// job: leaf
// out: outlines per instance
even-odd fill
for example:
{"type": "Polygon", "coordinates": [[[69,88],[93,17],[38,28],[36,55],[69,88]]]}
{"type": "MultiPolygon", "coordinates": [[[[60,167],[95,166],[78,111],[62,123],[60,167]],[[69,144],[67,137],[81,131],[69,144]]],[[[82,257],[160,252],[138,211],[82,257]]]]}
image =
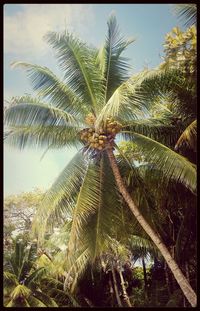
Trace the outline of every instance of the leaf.
{"type": "MultiPolygon", "coordinates": [[[[79,96],[75,93],[62,81],[57,78],[48,68],[23,62],[13,62],[11,67],[21,67],[27,70],[28,75],[30,78],[33,85],[34,90],[36,91],[39,98],[44,98],[50,102],[54,107],[61,109],[75,116],[81,116],[85,111],[82,101],[79,96]]],[[[26,100],[26,97],[22,97],[22,100],[26,100]]]]}
{"type": "Polygon", "coordinates": [[[48,32],[45,37],[46,41],[55,49],[58,60],[61,68],[65,73],[65,77],[67,84],[74,93],[80,98],[81,98],[86,106],[92,108],[94,115],[98,108],[97,104],[102,97],[102,91],[103,91],[100,71],[99,71],[98,67],[95,62],[95,51],[87,46],[79,40],[75,38],[70,33],[64,34],[58,34],[54,32],[48,32]]]}
{"type": "Polygon", "coordinates": [[[177,4],[173,5],[173,8],[172,8],[174,12],[183,23],[184,25],[188,27],[196,24],[197,14],[197,8],[195,3],[186,3],[184,4],[177,4]]]}
{"type": "Polygon", "coordinates": [[[72,220],[72,224],[69,242],[68,244],[69,252],[73,252],[77,240],[81,238],[80,234],[82,227],[86,224],[88,217],[92,215],[96,210],[99,203],[99,188],[100,184],[99,179],[99,169],[94,163],[90,163],[88,167],[81,186],[77,199],[76,205],[73,212],[72,220]]]}
{"type": "Polygon", "coordinates": [[[78,136],[79,129],[75,127],[71,126],[57,126],[23,126],[11,127],[9,132],[5,138],[5,142],[11,146],[16,147],[20,149],[24,149],[26,147],[35,147],[42,148],[47,147],[50,149],[57,148],[80,146],[80,140],[78,136]]]}
{"type": "MultiPolygon", "coordinates": [[[[70,210],[75,202],[75,199],[80,189],[85,173],[87,166],[87,164],[82,155],[79,151],[67,165],[63,171],[59,176],[52,186],[47,192],[35,216],[33,223],[33,230],[39,234],[42,238],[47,225],[47,222],[51,215],[54,215],[56,208],[58,213],[62,218],[64,213],[69,215],[69,212],[67,213],[67,210],[71,211],[70,210]]],[[[52,217],[55,221],[57,220],[52,217]]]]}
{"type": "Polygon", "coordinates": [[[181,146],[185,145],[190,148],[196,151],[197,135],[197,120],[194,120],[184,131],[181,135],[176,143],[175,148],[175,150],[178,150],[181,146]]]}
{"type": "Polygon", "coordinates": [[[136,40],[130,39],[125,39],[120,35],[115,15],[111,15],[108,21],[108,33],[103,50],[104,51],[100,50],[99,57],[100,62],[100,66],[104,72],[105,84],[106,82],[105,89],[105,102],[107,102],[113,93],[121,84],[123,82],[128,79],[128,69],[131,67],[126,63],[127,59],[120,56],[123,51],[125,50],[128,45],[136,40]]]}
{"type": "MultiPolygon", "coordinates": [[[[196,193],[196,166],[187,160],[187,159],[173,151],[167,147],[149,138],[137,133],[132,133],[131,139],[138,147],[143,153],[144,159],[162,171],[167,179],[173,179],[182,183],[193,192],[196,193]]],[[[127,139],[126,134],[124,133],[127,139]]]]}

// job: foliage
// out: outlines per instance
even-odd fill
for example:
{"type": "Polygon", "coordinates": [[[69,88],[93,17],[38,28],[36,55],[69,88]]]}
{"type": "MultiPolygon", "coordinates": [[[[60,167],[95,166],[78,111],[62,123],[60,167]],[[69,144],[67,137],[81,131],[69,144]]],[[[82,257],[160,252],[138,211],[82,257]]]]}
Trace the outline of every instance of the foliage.
{"type": "Polygon", "coordinates": [[[164,51],[165,53],[164,62],[161,66],[161,68],[180,68],[185,74],[192,75],[196,73],[197,43],[197,38],[196,29],[195,25],[190,27],[185,30],[187,31],[181,31],[179,27],[174,27],[171,32],[167,34],[165,38],[164,51]]]}

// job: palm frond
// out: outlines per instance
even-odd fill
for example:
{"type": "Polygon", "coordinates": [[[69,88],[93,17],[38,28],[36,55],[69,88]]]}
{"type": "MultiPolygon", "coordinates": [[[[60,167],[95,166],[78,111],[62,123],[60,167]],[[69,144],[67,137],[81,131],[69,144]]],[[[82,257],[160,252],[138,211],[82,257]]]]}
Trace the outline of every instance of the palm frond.
{"type": "Polygon", "coordinates": [[[31,292],[31,290],[25,286],[24,285],[20,285],[20,284],[12,291],[11,296],[12,300],[14,300],[21,296],[25,298],[28,298],[30,296],[31,292]]]}
{"type": "Polygon", "coordinates": [[[181,146],[185,145],[190,148],[196,151],[197,137],[197,120],[194,120],[184,131],[181,135],[176,143],[175,148],[175,150],[178,150],[181,146]]]}
{"type": "Polygon", "coordinates": [[[140,134],[144,135],[160,142],[168,146],[174,146],[174,142],[176,141],[179,136],[181,132],[181,124],[177,125],[174,124],[173,118],[171,115],[167,116],[163,115],[162,117],[158,118],[149,118],[124,122],[123,129],[123,130],[127,131],[126,130],[139,133],[140,134]]]}
{"type": "Polygon", "coordinates": [[[30,296],[29,295],[28,301],[29,307],[39,308],[42,307],[47,307],[47,305],[40,300],[35,297],[34,294],[30,296]]]}
{"type": "Polygon", "coordinates": [[[67,112],[60,109],[61,108],[56,108],[48,104],[41,102],[39,99],[30,97],[31,96],[24,96],[26,97],[13,98],[11,102],[12,106],[6,110],[5,115],[5,125],[8,126],[26,125],[33,126],[31,125],[44,126],[48,125],[52,126],[57,125],[55,126],[73,125],[77,126],[77,122],[73,115],[67,112]]]}
{"type": "Polygon", "coordinates": [[[132,253],[136,260],[137,259],[143,257],[148,257],[149,254],[156,256],[158,256],[159,251],[158,250],[152,242],[152,241],[148,239],[141,236],[133,235],[132,234],[129,238],[128,242],[128,246],[130,249],[132,253]]]}
{"type": "Polygon", "coordinates": [[[106,154],[103,154],[99,164],[99,202],[94,215],[90,218],[85,227],[82,231],[82,235],[84,236],[84,241],[88,246],[91,252],[91,259],[94,261],[101,253],[105,251],[107,237],[115,233],[115,228],[121,227],[122,223],[121,206],[120,197],[116,186],[114,177],[111,168],[110,168],[108,159],[106,154]],[[113,191],[107,191],[110,189],[113,191]]]}
{"type": "MultiPolygon", "coordinates": [[[[59,108],[75,116],[80,116],[88,110],[84,106],[79,96],[75,93],[62,81],[52,72],[48,68],[32,64],[18,61],[20,62],[13,62],[11,67],[20,67],[26,70],[29,77],[33,85],[33,89],[36,91],[38,98],[43,98],[47,100],[52,105],[57,108],[59,108]]],[[[26,96],[24,99],[26,100],[26,96]]]]}
{"type": "Polygon", "coordinates": [[[32,284],[31,283],[41,279],[41,277],[43,277],[45,275],[46,271],[44,267],[42,267],[37,269],[32,273],[25,279],[24,284],[25,285],[28,287],[32,284]]]}
{"type": "Polygon", "coordinates": [[[58,307],[57,303],[50,297],[42,292],[41,291],[35,290],[34,293],[34,298],[35,298],[40,301],[47,307],[58,307]]]}
{"type": "Polygon", "coordinates": [[[81,240],[81,236],[80,233],[83,226],[87,221],[89,216],[91,216],[96,210],[99,204],[99,200],[100,194],[99,196],[100,187],[99,189],[100,184],[99,177],[99,167],[93,163],[90,163],[88,167],[78,195],[77,201],[73,212],[72,219],[72,224],[68,246],[69,248],[69,252],[73,252],[77,240],[81,240]]]}
{"type": "Polygon", "coordinates": [[[81,145],[80,140],[78,136],[79,128],[70,125],[66,126],[57,126],[24,126],[10,127],[9,131],[5,138],[5,142],[10,145],[17,148],[22,149],[26,147],[35,147],[42,148],[46,147],[50,149],[77,146],[77,147],[81,145]]]}
{"type": "Polygon", "coordinates": [[[58,206],[60,213],[61,218],[63,214],[63,209],[65,214],[65,215],[69,215],[69,211],[67,214],[67,210],[70,210],[72,205],[75,204],[75,199],[79,191],[85,175],[87,164],[82,154],[78,152],[68,164],[49,190],[47,192],[42,203],[37,212],[33,222],[33,229],[41,236],[43,235],[47,224],[47,222],[51,215],[54,215],[55,210],[58,206]]]}
{"type": "Polygon", "coordinates": [[[138,146],[139,150],[143,151],[144,160],[152,164],[156,167],[162,171],[167,179],[172,179],[181,182],[193,192],[196,193],[196,166],[190,162],[185,158],[167,147],[151,139],[140,134],[134,133],[128,133],[124,133],[125,137],[132,140],[138,146]]]}
{"type": "Polygon", "coordinates": [[[17,285],[18,283],[18,282],[17,278],[15,274],[11,273],[8,271],[4,271],[3,274],[4,282],[4,286],[7,287],[7,286],[10,287],[14,285],[17,285]]]}
{"type": "Polygon", "coordinates": [[[134,41],[133,39],[124,39],[120,34],[115,15],[111,15],[108,21],[108,34],[103,49],[100,50],[98,56],[98,60],[104,76],[105,80],[105,102],[107,102],[113,93],[121,83],[128,79],[128,69],[131,67],[127,63],[127,59],[120,56],[122,52],[126,49],[126,47],[134,41]]]}
{"type": "Polygon", "coordinates": [[[197,7],[195,3],[187,3],[183,4],[177,4],[173,5],[173,8],[172,8],[174,12],[178,17],[183,24],[187,27],[191,26],[196,24],[197,16],[197,7]]]}
{"type": "Polygon", "coordinates": [[[97,103],[102,99],[103,91],[103,87],[102,82],[101,75],[95,60],[95,51],[91,48],[87,47],[86,44],[75,38],[69,33],[60,34],[53,32],[48,32],[45,38],[48,43],[55,49],[56,53],[61,69],[64,70],[66,80],[67,84],[74,93],[83,100],[83,104],[88,108],[93,110],[94,114],[98,107],[97,103]]]}
{"type": "Polygon", "coordinates": [[[15,244],[15,250],[12,254],[10,258],[10,262],[12,269],[14,273],[17,277],[18,281],[20,279],[21,271],[22,271],[25,258],[26,253],[25,252],[25,247],[26,247],[25,243],[24,243],[20,241],[16,241],[15,244]]]}
{"type": "Polygon", "coordinates": [[[106,118],[111,117],[119,120],[123,123],[124,120],[130,120],[144,118],[147,111],[144,99],[143,101],[143,96],[139,91],[139,87],[146,76],[152,74],[147,71],[143,71],[143,72],[134,77],[132,77],[127,81],[121,84],[114,92],[106,104],[101,111],[96,121],[96,126],[99,126],[101,122],[106,120],[106,118]]]}
{"type": "Polygon", "coordinates": [[[19,308],[30,307],[30,305],[27,299],[25,297],[23,300],[19,302],[16,298],[16,301],[15,299],[11,299],[7,305],[5,306],[8,307],[19,308]]]}
{"type": "Polygon", "coordinates": [[[59,306],[66,307],[81,307],[81,306],[78,302],[73,296],[72,294],[67,291],[64,291],[56,288],[52,288],[50,291],[50,295],[54,297],[54,301],[55,300],[57,301],[59,306]]]}

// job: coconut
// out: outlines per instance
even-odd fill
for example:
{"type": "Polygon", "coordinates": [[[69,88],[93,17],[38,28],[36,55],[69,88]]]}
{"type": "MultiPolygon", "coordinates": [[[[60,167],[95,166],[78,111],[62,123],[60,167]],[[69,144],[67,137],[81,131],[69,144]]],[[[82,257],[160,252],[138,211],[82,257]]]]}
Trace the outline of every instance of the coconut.
{"type": "Polygon", "coordinates": [[[112,128],[111,127],[107,127],[107,132],[109,132],[109,134],[112,130],[112,128]]]}
{"type": "Polygon", "coordinates": [[[100,146],[99,145],[98,150],[102,150],[103,148],[104,147],[100,146]]]}
{"type": "Polygon", "coordinates": [[[97,143],[95,143],[94,146],[94,148],[98,148],[99,144],[97,143]]]}
{"type": "Polygon", "coordinates": [[[104,142],[103,140],[99,140],[99,144],[101,145],[105,143],[104,142]]]}
{"type": "Polygon", "coordinates": [[[94,124],[95,120],[95,116],[91,113],[90,113],[86,116],[85,121],[86,123],[90,125],[94,124]]]}
{"type": "Polygon", "coordinates": [[[94,132],[94,129],[91,128],[87,131],[90,133],[94,132]]]}

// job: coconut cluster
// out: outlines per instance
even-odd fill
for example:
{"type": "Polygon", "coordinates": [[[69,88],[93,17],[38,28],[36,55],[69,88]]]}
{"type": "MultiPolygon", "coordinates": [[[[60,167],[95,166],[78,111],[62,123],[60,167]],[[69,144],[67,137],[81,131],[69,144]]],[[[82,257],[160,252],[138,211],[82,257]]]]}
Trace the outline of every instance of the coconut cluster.
{"type": "MultiPolygon", "coordinates": [[[[98,129],[96,132],[94,126],[85,129],[80,132],[80,137],[82,141],[91,148],[96,149],[100,151],[104,149],[108,144],[113,146],[116,134],[120,132],[122,125],[118,122],[110,118],[107,118],[105,123],[104,121],[104,127],[98,129]]],[[[90,116],[90,120],[88,115],[88,117],[88,121],[93,122],[91,125],[94,125],[94,121],[92,121],[92,116],[90,116]]]]}

